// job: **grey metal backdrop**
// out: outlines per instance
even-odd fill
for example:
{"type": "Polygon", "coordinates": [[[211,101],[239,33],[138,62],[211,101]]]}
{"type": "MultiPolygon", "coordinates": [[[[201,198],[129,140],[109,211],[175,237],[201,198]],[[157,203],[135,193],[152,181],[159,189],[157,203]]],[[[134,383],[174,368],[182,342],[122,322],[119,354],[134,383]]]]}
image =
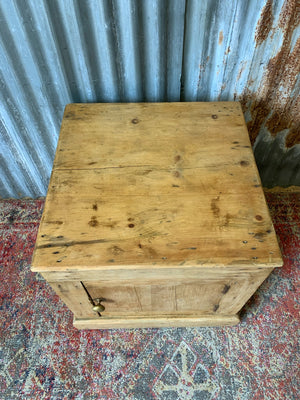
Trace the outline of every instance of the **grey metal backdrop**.
{"type": "Polygon", "coordinates": [[[46,194],[63,112],[65,105],[72,102],[131,102],[240,100],[242,104],[263,184],[267,186],[300,184],[300,135],[299,131],[300,9],[299,0],[92,0],[0,0],[0,83],[1,87],[0,114],[1,149],[0,160],[0,197],[38,197],[46,194]]]}

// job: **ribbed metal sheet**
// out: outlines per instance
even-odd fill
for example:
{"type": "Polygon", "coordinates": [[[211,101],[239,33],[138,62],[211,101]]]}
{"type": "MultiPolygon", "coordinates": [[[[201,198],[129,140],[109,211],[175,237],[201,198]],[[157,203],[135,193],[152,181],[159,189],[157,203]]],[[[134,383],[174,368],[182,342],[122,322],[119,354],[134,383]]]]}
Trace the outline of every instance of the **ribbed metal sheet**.
{"type": "Polygon", "coordinates": [[[300,15],[298,0],[201,0],[0,0],[0,73],[1,97],[0,114],[1,120],[0,197],[38,197],[46,194],[63,112],[65,105],[72,102],[202,101],[229,100],[241,100],[243,106],[258,165],[264,185],[300,185],[299,79],[300,15]]]}

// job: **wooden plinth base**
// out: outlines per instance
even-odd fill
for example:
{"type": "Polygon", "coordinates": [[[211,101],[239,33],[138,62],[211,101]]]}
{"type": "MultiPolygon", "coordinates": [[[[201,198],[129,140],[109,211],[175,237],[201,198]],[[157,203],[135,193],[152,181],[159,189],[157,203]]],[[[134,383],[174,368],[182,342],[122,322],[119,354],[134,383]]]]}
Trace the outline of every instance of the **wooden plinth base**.
{"type": "Polygon", "coordinates": [[[233,315],[210,315],[191,317],[178,316],[162,317],[138,317],[114,318],[112,317],[108,318],[102,317],[98,319],[80,319],[74,318],[74,326],[79,329],[102,329],[125,328],[147,328],[170,327],[180,327],[215,326],[229,326],[238,324],[240,320],[238,314],[233,315]]]}

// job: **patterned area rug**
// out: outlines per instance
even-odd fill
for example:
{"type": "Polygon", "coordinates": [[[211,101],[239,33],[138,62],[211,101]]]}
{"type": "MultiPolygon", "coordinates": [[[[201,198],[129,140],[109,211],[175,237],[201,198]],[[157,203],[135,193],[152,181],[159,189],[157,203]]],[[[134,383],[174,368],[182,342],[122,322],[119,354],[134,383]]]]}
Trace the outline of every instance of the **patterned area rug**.
{"type": "Polygon", "coordinates": [[[284,257],[284,268],[275,270],[242,311],[242,321],[238,326],[221,328],[137,329],[79,331],[72,327],[72,314],[42,278],[30,272],[29,268],[38,227],[44,201],[0,201],[1,318],[0,333],[0,399],[128,399],[143,400],[161,399],[165,400],[246,399],[299,399],[300,387],[299,367],[300,363],[299,342],[300,325],[299,308],[300,193],[265,193],[284,257]]]}

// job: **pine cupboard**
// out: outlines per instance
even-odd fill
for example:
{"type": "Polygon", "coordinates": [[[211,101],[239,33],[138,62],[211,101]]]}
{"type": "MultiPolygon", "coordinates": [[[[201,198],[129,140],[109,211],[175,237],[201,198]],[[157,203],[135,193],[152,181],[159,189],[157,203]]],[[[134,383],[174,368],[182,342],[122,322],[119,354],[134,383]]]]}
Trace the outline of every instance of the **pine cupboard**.
{"type": "Polygon", "coordinates": [[[68,104],[65,110],[50,182],[38,234],[31,268],[43,276],[74,314],[74,324],[78,329],[148,327],[233,325],[239,322],[238,312],[273,270],[283,264],[275,233],[265,200],[240,104],[236,102],[188,103],[82,104],[68,104]]]}

